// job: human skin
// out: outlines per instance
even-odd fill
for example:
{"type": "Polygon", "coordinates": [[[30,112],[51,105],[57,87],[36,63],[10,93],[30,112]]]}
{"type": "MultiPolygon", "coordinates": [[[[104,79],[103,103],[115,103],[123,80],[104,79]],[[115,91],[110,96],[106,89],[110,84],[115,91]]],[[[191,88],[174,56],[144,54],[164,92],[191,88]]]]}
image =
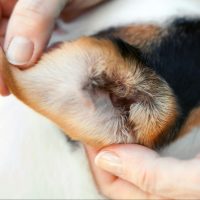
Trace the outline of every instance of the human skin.
{"type": "Polygon", "coordinates": [[[200,199],[200,160],[198,156],[190,160],[180,160],[168,157],[162,158],[154,151],[142,146],[134,144],[130,145],[125,145],[112,145],[103,149],[99,150],[86,146],[86,148],[92,171],[98,187],[103,194],[110,199],[200,199]]]}
{"type": "MultiPolygon", "coordinates": [[[[60,15],[62,10],[62,18],[66,20],[70,20],[80,15],[84,11],[90,8],[103,1],[104,0],[58,0],[33,0],[0,0],[0,45],[3,46],[6,53],[7,58],[9,62],[21,68],[25,68],[29,67],[35,63],[39,58],[44,50],[48,42],[53,30],[55,21],[60,15]]],[[[4,82],[0,71],[0,94],[4,96],[8,95],[9,91],[4,82]]]]}

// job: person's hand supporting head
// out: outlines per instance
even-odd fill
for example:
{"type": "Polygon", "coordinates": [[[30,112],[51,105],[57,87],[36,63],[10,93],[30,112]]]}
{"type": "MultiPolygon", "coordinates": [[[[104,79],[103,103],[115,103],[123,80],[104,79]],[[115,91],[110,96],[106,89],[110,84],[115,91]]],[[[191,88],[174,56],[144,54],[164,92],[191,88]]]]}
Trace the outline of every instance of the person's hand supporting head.
{"type": "Polygon", "coordinates": [[[99,152],[91,147],[86,147],[92,171],[98,187],[103,194],[110,199],[200,199],[200,159],[197,157],[191,160],[180,160],[168,157],[164,158],[160,157],[156,152],[142,146],[136,145],[112,145],[103,149],[99,152]]]}

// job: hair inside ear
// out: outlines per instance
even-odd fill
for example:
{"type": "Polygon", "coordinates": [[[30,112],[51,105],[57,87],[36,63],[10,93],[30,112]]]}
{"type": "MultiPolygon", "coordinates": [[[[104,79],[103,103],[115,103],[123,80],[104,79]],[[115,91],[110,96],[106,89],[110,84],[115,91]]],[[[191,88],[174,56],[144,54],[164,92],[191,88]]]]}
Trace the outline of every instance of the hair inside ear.
{"type": "Polygon", "coordinates": [[[115,78],[107,76],[104,72],[98,76],[93,77],[91,81],[91,86],[89,87],[93,94],[96,94],[96,91],[100,91],[97,93],[107,93],[109,98],[112,105],[115,109],[120,111],[122,115],[128,117],[131,105],[137,103],[142,100],[142,96],[143,96],[142,92],[139,91],[135,89],[133,84],[132,84],[130,89],[130,85],[126,84],[126,82],[120,82],[120,79],[116,79],[116,75],[115,78]]]}

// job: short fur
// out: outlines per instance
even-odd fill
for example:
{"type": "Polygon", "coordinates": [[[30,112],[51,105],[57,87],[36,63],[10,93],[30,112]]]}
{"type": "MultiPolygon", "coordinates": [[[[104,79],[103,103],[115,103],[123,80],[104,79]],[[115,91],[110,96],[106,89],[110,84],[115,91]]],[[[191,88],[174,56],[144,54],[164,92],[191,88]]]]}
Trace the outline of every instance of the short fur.
{"type": "Polygon", "coordinates": [[[130,41],[125,33],[124,36],[114,28],[108,35],[104,32],[92,37],[84,37],[76,41],[65,43],[58,48],[44,55],[38,63],[32,68],[28,70],[22,71],[15,69],[7,64],[2,65],[7,84],[15,95],[28,105],[51,119],[59,125],[64,131],[74,139],[99,147],[117,143],[138,143],[153,148],[159,148],[175,139],[189,112],[198,105],[200,97],[200,70],[199,68],[200,60],[196,53],[200,51],[200,46],[198,42],[200,25],[199,21],[181,19],[173,23],[165,29],[161,29],[160,27],[146,26],[146,28],[132,25],[133,35],[137,35],[134,39],[129,32],[131,39],[131,45],[123,40],[130,41]],[[137,34],[138,29],[140,34],[144,31],[145,35],[145,39],[140,40],[137,34]],[[182,55],[188,55],[188,59],[183,62],[182,55]],[[190,84],[188,88],[186,87],[185,80],[190,84]],[[149,38],[146,31],[150,29],[149,38]],[[143,41],[141,45],[137,41],[143,41]]]}
{"type": "MultiPolygon", "coordinates": [[[[106,199],[99,192],[92,178],[82,143],[73,148],[71,142],[67,142],[65,137],[57,126],[18,101],[14,95],[5,98],[0,97],[0,189],[0,198],[5,199],[99,199],[106,199]]],[[[199,8],[200,2],[195,0],[168,0],[164,1],[156,0],[143,0],[137,1],[127,0],[125,1],[110,1],[101,6],[75,21],[69,24],[57,23],[66,33],[56,32],[51,41],[60,41],[76,39],[84,35],[91,35],[103,30],[108,33],[103,36],[108,38],[109,28],[115,29],[115,34],[110,34],[108,43],[117,49],[117,42],[120,37],[122,46],[125,42],[134,47],[134,57],[139,53],[139,63],[143,63],[158,76],[153,67],[142,55],[147,55],[152,62],[161,58],[157,65],[162,66],[162,60],[171,65],[171,61],[175,54],[181,59],[190,65],[198,54],[192,54],[192,50],[196,51],[191,44],[187,50],[184,44],[188,40],[195,42],[197,38],[180,36],[176,34],[172,37],[168,34],[173,26],[169,21],[180,16],[195,16],[198,20],[200,16],[199,8]],[[157,56],[156,51],[165,36],[169,44],[166,52],[164,47],[156,59],[150,56],[149,51],[155,50],[153,55],[157,56]],[[190,57],[176,54],[177,50],[171,51],[171,47],[176,49],[174,45],[179,46],[179,53],[181,48],[189,52],[190,57]],[[113,35],[117,40],[113,41],[113,35]]],[[[37,65],[37,70],[33,68],[23,72],[13,69],[16,80],[21,80],[18,90],[18,97],[34,108],[57,122],[63,118],[70,124],[70,118],[75,112],[69,113],[70,117],[64,117],[67,108],[71,106],[66,103],[77,90],[76,99],[79,106],[75,111],[91,116],[97,107],[108,99],[116,108],[125,104],[125,112],[134,99],[119,99],[112,95],[107,99],[103,91],[98,89],[93,102],[99,99],[98,104],[90,104],[91,100],[78,91],[75,83],[79,82],[79,78],[84,71],[80,71],[84,66],[85,57],[94,58],[95,52],[93,48],[78,45],[74,42],[63,45],[62,49],[56,49],[45,55],[37,65]],[[24,96],[19,96],[23,92],[24,96]]],[[[199,108],[194,106],[186,117],[186,122],[182,123],[181,130],[169,135],[171,140],[176,135],[176,140],[163,148],[158,153],[162,156],[170,156],[182,159],[191,159],[200,152],[200,127],[199,108]]],[[[69,131],[72,138],[76,136],[77,125],[70,131],[68,123],[64,128],[69,131]]],[[[90,129],[96,119],[84,119],[83,123],[90,129]]],[[[85,84],[83,88],[85,94],[88,93],[84,90],[89,90],[93,84],[85,84]]],[[[86,134],[78,134],[79,139],[86,139],[86,134]]],[[[112,48],[108,48],[108,51],[103,51],[112,59],[110,52],[112,48]]],[[[10,82],[15,84],[13,92],[17,92],[16,83],[11,78],[10,82]]],[[[171,77],[175,80],[178,75],[177,73],[171,73],[171,77]]],[[[160,144],[167,142],[165,134],[160,144]]],[[[195,35],[198,33],[196,25],[195,35]]],[[[105,137],[102,132],[100,138],[105,137]]],[[[108,111],[109,106],[103,109],[108,111]]],[[[183,89],[187,89],[186,83],[183,89]]],[[[59,125],[65,125],[64,121],[59,125]]],[[[161,74],[160,79],[164,80],[161,74]]],[[[113,132],[109,137],[114,136],[113,132]]],[[[178,116],[182,116],[180,111],[178,116]]],[[[159,184],[163,184],[161,179],[159,184]]],[[[199,42],[195,43],[198,47],[199,42]]],[[[177,95],[173,92],[176,99],[177,95]]]]}

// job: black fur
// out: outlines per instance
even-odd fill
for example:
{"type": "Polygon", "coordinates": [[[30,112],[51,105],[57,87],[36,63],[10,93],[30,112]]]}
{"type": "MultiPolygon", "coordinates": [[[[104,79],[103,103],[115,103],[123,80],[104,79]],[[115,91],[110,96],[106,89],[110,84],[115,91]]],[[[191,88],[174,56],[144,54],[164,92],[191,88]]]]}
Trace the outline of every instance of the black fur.
{"type": "MultiPolygon", "coordinates": [[[[125,59],[129,59],[133,58],[138,60],[148,67],[152,69],[166,81],[172,89],[177,99],[180,109],[181,114],[175,126],[171,130],[167,136],[158,138],[157,144],[167,143],[166,139],[167,140],[172,140],[187,117],[190,111],[199,106],[200,102],[200,20],[194,20],[178,19],[170,25],[164,30],[167,34],[160,39],[152,41],[151,45],[149,45],[141,51],[136,47],[128,44],[122,40],[118,38],[113,38],[112,33],[116,29],[110,29],[111,32],[107,36],[118,48],[121,54],[125,59]]],[[[106,33],[102,32],[100,36],[106,37],[106,33]]]]}
{"type": "Polygon", "coordinates": [[[137,57],[145,64],[166,80],[167,82],[173,90],[177,98],[182,111],[182,115],[185,116],[194,108],[198,106],[200,102],[200,20],[189,20],[179,19],[172,24],[168,29],[168,33],[160,42],[154,41],[146,52],[139,52],[138,48],[130,45],[118,39],[110,39],[118,46],[121,53],[123,57],[137,57]]]}
{"type": "Polygon", "coordinates": [[[110,40],[117,46],[120,53],[124,59],[129,59],[129,60],[133,59],[145,64],[145,60],[143,58],[142,53],[139,48],[130,45],[119,38],[110,37],[110,40]]]}
{"type": "MultiPolygon", "coordinates": [[[[145,53],[145,59],[148,65],[167,81],[170,86],[173,90],[176,96],[179,105],[181,110],[181,117],[177,120],[177,124],[175,132],[177,132],[180,127],[193,109],[199,106],[200,100],[200,20],[191,20],[179,19],[172,24],[168,29],[168,35],[163,38],[160,44],[157,44],[155,41],[151,46],[150,53],[145,53]]],[[[159,140],[163,140],[162,136],[159,140]]]]}

